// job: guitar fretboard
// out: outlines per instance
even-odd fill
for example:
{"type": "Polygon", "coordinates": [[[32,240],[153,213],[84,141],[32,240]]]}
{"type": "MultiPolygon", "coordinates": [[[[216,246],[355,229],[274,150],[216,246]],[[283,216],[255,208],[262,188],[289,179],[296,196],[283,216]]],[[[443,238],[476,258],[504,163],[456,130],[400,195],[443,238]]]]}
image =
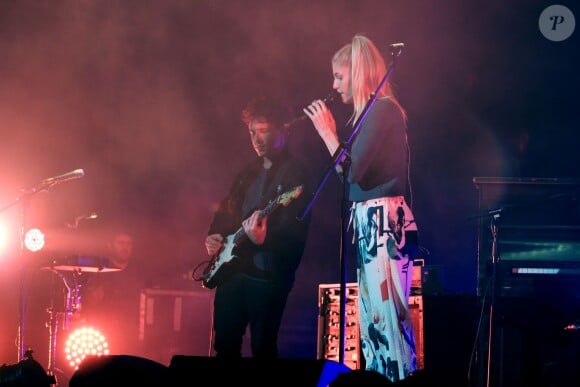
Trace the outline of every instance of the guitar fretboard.
{"type": "MultiPolygon", "coordinates": [[[[280,203],[279,197],[269,203],[264,209],[260,211],[259,216],[259,220],[261,220],[272,212],[280,203]]],[[[237,245],[247,236],[242,226],[238,229],[234,235],[233,240],[233,244],[237,245]]]]}

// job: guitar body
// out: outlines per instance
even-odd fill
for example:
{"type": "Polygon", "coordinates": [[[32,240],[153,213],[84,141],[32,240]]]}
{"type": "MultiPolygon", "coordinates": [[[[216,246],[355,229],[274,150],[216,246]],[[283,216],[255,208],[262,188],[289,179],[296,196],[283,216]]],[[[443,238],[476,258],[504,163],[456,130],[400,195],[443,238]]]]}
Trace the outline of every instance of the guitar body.
{"type": "Polygon", "coordinates": [[[235,234],[230,234],[225,239],[224,244],[219,253],[212,256],[209,263],[203,273],[202,278],[202,282],[203,286],[209,289],[215,288],[227,275],[228,267],[232,265],[232,261],[235,257],[232,250],[236,247],[235,240],[235,234]]]}

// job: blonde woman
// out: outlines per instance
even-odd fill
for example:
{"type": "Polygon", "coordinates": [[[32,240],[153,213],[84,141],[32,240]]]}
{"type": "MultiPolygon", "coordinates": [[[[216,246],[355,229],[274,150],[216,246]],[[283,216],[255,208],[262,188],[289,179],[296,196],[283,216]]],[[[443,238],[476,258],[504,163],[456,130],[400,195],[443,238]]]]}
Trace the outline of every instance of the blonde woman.
{"type": "MultiPolygon", "coordinates": [[[[341,97],[343,104],[353,104],[353,113],[349,122],[352,126],[357,122],[373,93],[377,92],[376,99],[362,121],[349,153],[349,164],[340,164],[336,170],[343,180],[346,176],[349,187],[349,199],[353,206],[352,216],[357,257],[357,278],[359,289],[359,319],[361,334],[361,349],[366,369],[379,372],[394,382],[404,379],[417,370],[417,366],[413,328],[408,305],[410,293],[412,266],[418,245],[418,230],[409,204],[411,191],[409,173],[410,154],[407,138],[407,124],[406,113],[394,94],[390,83],[386,81],[381,90],[377,90],[387,71],[387,66],[380,52],[372,41],[364,35],[356,34],[352,40],[337,51],[332,58],[333,88],[341,97]],[[343,171],[343,165],[349,165],[348,170],[343,171]]],[[[333,115],[323,100],[317,100],[304,109],[331,155],[335,155],[341,144],[333,115]]]]}

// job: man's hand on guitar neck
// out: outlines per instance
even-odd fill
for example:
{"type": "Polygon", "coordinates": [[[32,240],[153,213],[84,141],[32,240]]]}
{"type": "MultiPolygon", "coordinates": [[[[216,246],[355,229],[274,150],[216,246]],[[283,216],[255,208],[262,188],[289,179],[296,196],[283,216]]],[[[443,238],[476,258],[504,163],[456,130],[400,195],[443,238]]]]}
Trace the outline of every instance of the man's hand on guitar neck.
{"type": "Polygon", "coordinates": [[[212,234],[207,237],[205,242],[205,246],[208,253],[208,255],[212,256],[216,254],[220,251],[223,246],[224,242],[224,237],[220,234],[212,234]]]}
{"type": "Polygon", "coordinates": [[[262,245],[265,241],[267,230],[267,217],[261,218],[261,211],[255,211],[251,216],[243,221],[242,226],[246,234],[251,241],[256,245],[262,245]]]}

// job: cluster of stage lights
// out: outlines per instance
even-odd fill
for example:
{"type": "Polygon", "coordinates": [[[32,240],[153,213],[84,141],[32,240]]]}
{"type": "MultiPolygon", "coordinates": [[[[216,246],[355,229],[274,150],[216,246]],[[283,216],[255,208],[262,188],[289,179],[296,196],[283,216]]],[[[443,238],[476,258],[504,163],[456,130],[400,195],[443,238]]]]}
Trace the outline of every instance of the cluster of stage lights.
{"type": "Polygon", "coordinates": [[[100,356],[109,354],[108,344],[105,338],[98,330],[91,327],[82,327],[73,331],[69,336],[66,342],[65,349],[66,360],[69,362],[70,366],[77,370],[82,360],[87,356],[100,356]]]}

